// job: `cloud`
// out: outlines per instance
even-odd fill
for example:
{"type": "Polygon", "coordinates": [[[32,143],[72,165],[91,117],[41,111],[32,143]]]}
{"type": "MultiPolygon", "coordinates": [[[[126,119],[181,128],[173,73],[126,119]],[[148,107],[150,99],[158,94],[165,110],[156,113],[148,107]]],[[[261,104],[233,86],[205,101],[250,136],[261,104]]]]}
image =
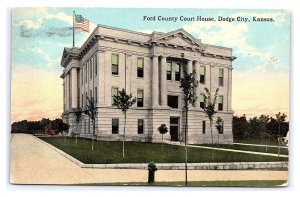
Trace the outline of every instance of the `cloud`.
{"type": "Polygon", "coordinates": [[[11,122],[17,121],[25,119],[30,120],[37,120],[43,118],[43,117],[52,119],[60,117],[63,110],[63,95],[62,80],[59,78],[60,74],[59,72],[51,72],[44,70],[35,69],[31,67],[22,65],[24,66],[14,66],[12,71],[11,92],[11,122]]]}
{"type": "Polygon", "coordinates": [[[35,38],[40,37],[44,38],[57,36],[60,37],[68,37],[72,36],[73,30],[72,32],[73,28],[71,27],[49,27],[41,29],[32,28],[28,26],[22,25],[20,27],[20,36],[26,38],[35,38]]]}
{"type": "Polygon", "coordinates": [[[240,115],[245,114],[249,117],[260,116],[258,115],[265,114],[274,115],[279,112],[283,112],[289,114],[289,73],[271,73],[267,72],[245,71],[233,71],[233,90],[232,101],[233,109],[236,115],[240,115]]]}

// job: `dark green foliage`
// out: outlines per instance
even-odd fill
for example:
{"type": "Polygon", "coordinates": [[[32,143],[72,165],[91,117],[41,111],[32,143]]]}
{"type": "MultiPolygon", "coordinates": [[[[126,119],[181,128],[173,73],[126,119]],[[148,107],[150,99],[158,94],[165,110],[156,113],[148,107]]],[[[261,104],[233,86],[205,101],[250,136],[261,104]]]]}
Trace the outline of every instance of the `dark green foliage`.
{"type": "Polygon", "coordinates": [[[44,132],[46,126],[50,124],[51,122],[51,120],[44,118],[42,120],[36,121],[30,121],[24,120],[12,123],[11,128],[11,132],[14,133],[19,133],[36,134],[40,134],[44,132]]]}
{"type": "Polygon", "coordinates": [[[223,119],[220,117],[218,117],[216,122],[216,126],[215,124],[217,130],[219,134],[222,134],[223,132],[223,124],[222,126],[223,119]]]}
{"type": "Polygon", "coordinates": [[[233,130],[233,134],[234,138],[241,138],[248,137],[249,135],[249,130],[248,132],[249,127],[245,114],[244,115],[240,117],[236,116],[233,116],[233,124],[232,122],[233,128],[232,128],[233,130]]]}
{"type": "MultiPolygon", "coordinates": [[[[184,147],[180,146],[164,144],[164,149],[161,149],[161,144],[132,142],[126,142],[126,157],[122,158],[122,142],[95,141],[95,151],[90,151],[90,140],[86,139],[78,138],[78,144],[76,145],[73,138],[67,138],[66,140],[62,137],[47,137],[39,138],[51,144],[67,153],[85,163],[96,163],[100,164],[121,163],[148,163],[153,160],[156,163],[184,163],[185,161],[184,147]]],[[[212,161],[212,150],[195,148],[189,147],[188,163],[215,162],[245,162],[278,161],[287,161],[287,158],[248,154],[244,153],[238,153],[222,151],[215,151],[215,156],[212,161]]]]}
{"type": "Polygon", "coordinates": [[[289,122],[284,119],[286,119],[286,115],[279,112],[280,113],[276,114],[276,119],[267,115],[262,114],[261,116],[251,118],[247,121],[245,114],[241,117],[234,116],[233,119],[233,132],[234,138],[240,139],[243,138],[247,137],[264,138],[272,138],[276,139],[279,137],[286,136],[286,135],[289,130],[289,122]]]}
{"type": "Polygon", "coordinates": [[[52,121],[51,122],[47,127],[49,130],[55,130],[59,132],[67,131],[69,129],[69,125],[63,122],[62,119],[56,119],[52,121]]]}

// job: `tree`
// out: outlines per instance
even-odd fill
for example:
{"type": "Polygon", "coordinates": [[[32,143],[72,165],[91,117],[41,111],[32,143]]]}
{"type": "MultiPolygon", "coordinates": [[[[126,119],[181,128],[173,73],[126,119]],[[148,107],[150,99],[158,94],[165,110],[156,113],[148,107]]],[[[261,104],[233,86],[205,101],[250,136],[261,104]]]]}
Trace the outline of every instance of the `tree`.
{"type": "Polygon", "coordinates": [[[118,92],[118,94],[113,96],[113,105],[117,106],[118,109],[121,109],[124,115],[124,122],[123,139],[123,158],[125,158],[125,136],[126,118],[127,112],[130,107],[136,102],[136,98],[132,98],[132,96],[131,94],[127,95],[125,89],[123,88],[122,90],[118,92]]]}
{"type": "Polygon", "coordinates": [[[82,112],[81,108],[76,108],[78,109],[73,109],[74,117],[75,115],[76,129],[76,134],[75,132],[76,138],[76,143],[77,145],[78,131],[77,133],[78,129],[78,125],[80,121],[82,116],[82,112]]]}
{"type": "Polygon", "coordinates": [[[89,98],[88,96],[87,98],[87,102],[84,110],[83,111],[92,121],[93,127],[92,144],[92,152],[94,149],[94,145],[95,129],[95,121],[97,113],[97,109],[95,101],[93,97],[89,98]]]}
{"type": "Polygon", "coordinates": [[[218,117],[216,123],[216,128],[218,132],[218,147],[219,145],[219,135],[222,134],[223,134],[223,119],[220,117],[218,117]]]}
{"type": "Polygon", "coordinates": [[[233,116],[233,121],[232,125],[233,133],[234,138],[240,139],[247,136],[248,134],[249,136],[248,129],[248,124],[245,114],[244,115],[240,117],[236,116],[233,116]]]}
{"type": "Polygon", "coordinates": [[[204,101],[205,101],[204,111],[209,119],[210,123],[211,132],[211,136],[212,144],[214,143],[213,139],[212,128],[213,118],[217,111],[215,111],[215,107],[218,93],[219,89],[220,88],[217,88],[213,97],[212,97],[210,92],[206,87],[205,89],[205,93],[204,97],[205,97],[204,101]]]}
{"type": "Polygon", "coordinates": [[[278,124],[278,136],[282,135],[281,130],[281,125],[284,123],[287,116],[287,115],[283,113],[282,115],[280,111],[277,115],[276,113],[276,120],[278,124]]]}
{"type": "Polygon", "coordinates": [[[189,104],[191,104],[193,105],[197,99],[197,97],[194,93],[196,88],[197,87],[199,82],[196,80],[195,75],[195,71],[194,71],[191,73],[187,73],[186,69],[183,69],[183,78],[181,78],[179,87],[182,89],[183,95],[184,106],[183,107],[185,111],[185,139],[185,163],[186,183],[186,187],[187,185],[187,141],[187,136],[188,120],[188,116],[189,104]]]}
{"type": "Polygon", "coordinates": [[[159,132],[162,136],[162,149],[163,147],[163,135],[167,133],[168,132],[168,128],[167,128],[166,124],[161,124],[161,125],[158,129],[159,132]]]}

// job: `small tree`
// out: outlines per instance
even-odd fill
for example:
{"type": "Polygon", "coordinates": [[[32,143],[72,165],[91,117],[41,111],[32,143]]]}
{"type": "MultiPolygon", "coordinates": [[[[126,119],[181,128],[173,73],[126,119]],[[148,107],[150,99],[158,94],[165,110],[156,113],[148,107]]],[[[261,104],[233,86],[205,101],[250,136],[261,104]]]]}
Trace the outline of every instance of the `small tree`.
{"type": "Polygon", "coordinates": [[[218,117],[216,123],[216,128],[218,132],[218,147],[219,145],[219,135],[222,134],[223,134],[223,119],[220,117],[218,117]]]}
{"type": "Polygon", "coordinates": [[[218,94],[219,88],[217,88],[213,97],[212,97],[210,92],[206,87],[205,89],[205,93],[204,97],[205,97],[204,101],[205,101],[204,111],[208,117],[210,122],[211,134],[212,145],[214,143],[213,139],[212,128],[213,118],[217,111],[215,111],[215,107],[218,94]]]}
{"type": "Polygon", "coordinates": [[[123,139],[123,158],[125,158],[125,136],[126,118],[127,112],[130,107],[136,102],[136,98],[132,98],[132,95],[127,95],[125,89],[124,91],[124,87],[122,90],[118,92],[118,94],[113,96],[113,105],[117,106],[118,109],[121,109],[124,115],[124,122],[123,139]]]}
{"type": "Polygon", "coordinates": [[[161,124],[161,125],[158,129],[159,132],[162,136],[162,149],[163,147],[163,135],[167,133],[168,132],[168,128],[167,128],[166,124],[161,124]]]}
{"type": "Polygon", "coordinates": [[[93,152],[94,149],[94,144],[95,128],[95,121],[97,113],[97,110],[95,101],[93,97],[89,98],[88,96],[87,98],[86,97],[87,101],[84,111],[83,109],[83,111],[92,121],[93,127],[92,142],[92,146],[91,148],[93,152]]]}
{"type": "Polygon", "coordinates": [[[198,82],[195,77],[195,71],[194,71],[191,73],[187,73],[186,69],[183,69],[183,78],[181,78],[179,87],[182,89],[183,95],[184,106],[183,107],[185,111],[185,155],[185,165],[186,183],[186,187],[187,185],[187,142],[187,136],[188,120],[188,116],[189,104],[191,104],[193,105],[197,99],[197,96],[193,93],[195,92],[195,88],[198,86],[198,82]]]}
{"type": "Polygon", "coordinates": [[[77,143],[78,139],[77,141],[78,135],[78,125],[80,121],[82,116],[82,112],[81,108],[78,108],[73,110],[75,118],[76,127],[76,131],[75,135],[76,139],[76,145],[77,143]]]}

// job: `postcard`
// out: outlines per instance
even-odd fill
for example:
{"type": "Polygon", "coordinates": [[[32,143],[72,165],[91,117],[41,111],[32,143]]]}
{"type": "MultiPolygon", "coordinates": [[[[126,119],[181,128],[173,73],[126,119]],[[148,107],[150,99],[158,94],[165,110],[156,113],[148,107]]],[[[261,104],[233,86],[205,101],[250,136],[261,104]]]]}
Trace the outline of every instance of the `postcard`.
{"type": "Polygon", "coordinates": [[[49,8],[12,8],[12,46],[10,163],[10,180],[11,184],[116,185],[160,186],[269,187],[288,186],[289,133],[289,81],[290,59],[290,13],[286,10],[255,10],[140,8],[49,8]]]}

